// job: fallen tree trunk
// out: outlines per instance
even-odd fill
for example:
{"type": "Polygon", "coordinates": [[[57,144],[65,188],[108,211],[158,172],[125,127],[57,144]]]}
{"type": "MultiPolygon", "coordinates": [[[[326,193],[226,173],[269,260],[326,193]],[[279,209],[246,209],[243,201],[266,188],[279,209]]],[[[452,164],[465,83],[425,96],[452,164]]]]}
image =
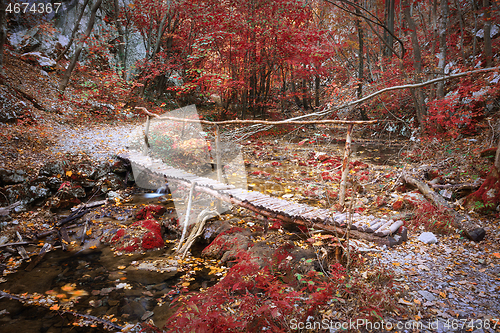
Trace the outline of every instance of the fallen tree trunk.
{"type": "Polygon", "coordinates": [[[433,189],[449,189],[454,191],[469,190],[474,191],[478,189],[481,185],[480,182],[476,182],[472,183],[452,184],[433,184],[431,185],[433,189]]]}
{"type": "Polygon", "coordinates": [[[431,189],[428,185],[406,173],[403,173],[403,178],[405,182],[418,188],[423,195],[437,206],[446,208],[453,217],[453,223],[455,227],[463,231],[464,235],[471,240],[478,242],[484,239],[486,233],[484,229],[476,223],[466,214],[461,214],[455,211],[448,203],[445,199],[431,189]]]}

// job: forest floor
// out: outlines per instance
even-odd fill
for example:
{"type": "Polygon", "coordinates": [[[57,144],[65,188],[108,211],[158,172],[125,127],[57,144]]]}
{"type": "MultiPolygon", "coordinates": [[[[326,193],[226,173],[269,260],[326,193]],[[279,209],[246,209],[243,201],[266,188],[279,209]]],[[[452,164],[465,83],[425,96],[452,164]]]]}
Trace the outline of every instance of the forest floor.
{"type": "MultiPolygon", "coordinates": [[[[371,276],[383,271],[391,276],[392,303],[389,309],[373,316],[374,320],[392,323],[374,331],[500,332],[500,220],[498,210],[487,214],[476,210],[467,212],[486,230],[486,238],[478,243],[467,240],[450,225],[439,211],[434,208],[417,204],[407,197],[417,196],[416,191],[403,184],[401,177],[403,171],[420,169],[425,165],[431,181],[438,179],[440,184],[461,184],[486,179],[492,163],[478,154],[494,145],[494,136],[486,125],[479,135],[451,140],[425,140],[414,142],[376,137],[368,142],[361,137],[377,130],[365,128],[355,132],[353,160],[367,165],[350,178],[361,184],[361,191],[351,198],[354,211],[367,215],[404,217],[409,230],[409,241],[392,248],[382,247],[361,240],[355,244],[355,255],[365,259],[353,274],[371,281],[371,276]],[[437,236],[437,243],[428,245],[417,238],[425,231],[431,231],[437,236]]],[[[25,171],[34,178],[46,161],[69,156],[75,159],[104,160],[124,150],[127,139],[144,123],[144,117],[133,110],[124,108],[125,100],[106,100],[87,95],[94,85],[103,84],[86,73],[80,72],[62,100],[56,89],[60,71],[47,73],[14,57],[7,57],[7,66],[1,78],[4,98],[17,105],[24,115],[12,123],[0,123],[0,168],[25,171]]],[[[245,141],[243,147],[249,188],[279,197],[324,208],[337,208],[338,181],[325,177],[320,155],[342,157],[342,129],[317,126],[275,137],[262,137],[245,141]]],[[[355,317],[347,306],[334,303],[323,308],[318,322],[347,323],[355,317]]],[[[31,211],[10,215],[17,225],[36,223],[32,227],[40,232],[48,228],[43,219],[33,220],[33,216],[43,208],[34,206],[31,211]]],[[[341,331],[343,327],[313,327],[313,321],[287,326],[290,330],[309,331],[341,331]]],[[[2,257],[11,274],[20,263],[18,255],[2,257]]],[[[0,328],[12,328],[7,322],[13,320],[7,310],[0,308],[0,328]]],[[[452,204],[459,210],[463,193],[454,193],[452,204]]],[[[353,331],[369,330],[368,322],[347,328],[353,331]]],[[[3,226],[3,234],[10,235],[15,226],[7,221],[3,226]]],[[[324,244],[304,241],[305,245],[319,252],[324,244]]],[[[255,216],[246,212],[232,212],[230,218],[255,216]]],[[[4,272],[0,289],[11,275],[4,272]]],[[[268,230],[279,238],[283,230],[268,230]]],[[[314,237],[306,232],[305,239],[314,237]]],[[[365,297],[360,293],[351,297],[365,297]]],[[[332,170],[327,176],[335,176],[332,170]]]]}

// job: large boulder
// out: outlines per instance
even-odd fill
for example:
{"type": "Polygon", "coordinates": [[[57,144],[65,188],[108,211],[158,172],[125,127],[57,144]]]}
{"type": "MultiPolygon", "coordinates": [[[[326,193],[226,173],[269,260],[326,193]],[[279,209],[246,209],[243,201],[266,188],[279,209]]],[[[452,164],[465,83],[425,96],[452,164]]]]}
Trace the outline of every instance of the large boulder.
{"type": "Polygon", "coordinates": [[[67,161],[54,160],[56,161],[49,161],[44,164],[40,170],[39,173],[40,176],[46,176],[50,177],[54,176],[56,177],[60,177],[64,175],[68,165],[67,161]]]}
{"type": "Polygon", "coordinates": [[[10,185],[15,184],[22,183],[28,180],[27,173],[23,170],[10,170],[2,168],[0,168],[0,186],[10,185]]]}
{"type": "Polygon", "coordinates": [[[143,220],[138,221],[127,227],[113,230],[101,237],[101,241],[108,243],[116,250],[129,253],[140,252],[159,249],[163,248],[164,242],[162,235],[162,231],[161,224],[155,219],[154,215],[160,215],[164,213],[166,209],[162,206],[156,205],[150,205],[145,207],[136,215],[143,220]]]}
{"type": "Polygon", "coordinates": [[[209,258],[220,259],[222,264],[236,258],[239,253],[248,249],[251,242],[248,231],[239,227],[233,227],[221,233],[213,240],[211,244],[202,251],[202,255],[209,258]]]}

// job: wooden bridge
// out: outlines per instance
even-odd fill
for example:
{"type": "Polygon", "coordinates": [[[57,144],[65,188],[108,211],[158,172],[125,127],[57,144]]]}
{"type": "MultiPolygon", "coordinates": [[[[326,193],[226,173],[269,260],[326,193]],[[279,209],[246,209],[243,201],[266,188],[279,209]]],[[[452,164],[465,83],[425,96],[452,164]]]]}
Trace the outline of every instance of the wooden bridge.
{"type": "MultiPolygon", "coordinates": [[[[345,234],[348,223],[348,213],[333,213],[328,210],[265,195],[259,192],[238,188],[232,185],[224,184],[212,179],[198,176],[185,171],[168,166],[161,161],[134,151],[130,151],[119,155],[122,159],[127,160],[139,167],[147,170],[156,176],[164,178],[170,182],[174,182],[189,187],[194,186],[193,190],[202,192],[228,203],[246,208],[265,216],[313,228],[335,233],[341,237],[345,234]]],[[[365,216],[356,213],[352,214],[351,237],[364,239],[381,244],[394,245],[386,236],[396,233],[403,224],[403,221],[365,216]]]]}

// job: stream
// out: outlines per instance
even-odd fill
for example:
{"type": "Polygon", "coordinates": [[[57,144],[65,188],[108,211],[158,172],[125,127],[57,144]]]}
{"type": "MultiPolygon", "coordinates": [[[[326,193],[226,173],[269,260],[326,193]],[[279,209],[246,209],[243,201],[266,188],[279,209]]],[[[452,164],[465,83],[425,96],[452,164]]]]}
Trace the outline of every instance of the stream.
{"type": "MultiPolygon", "coordinates": [[[[56,299],[63,310],[66,304],[69,310],[79,313],[107,319],[120,325],[150,320],[159,328],[175,310],[168,305],[178,292],[174,285],[181,283],[180,276],[186,273],[182,263],[176,261],[173,256],[174,238],[164,249],[140,254],[117,255],[110,247],[96,241],[98,235],[94,235],[81,246],[77,246],[70,251],[63,251],[59,248],[49,252],[32,271],[25,271],[28,263],[24,262],[2,283],[2,289],[15,294],[38,294],[40,301],[56,299]]],[[[0,309],[9,314],[0,317],[1,332],[101,332],[102,328],[82,319],[78,322],[82,327],[70,325],[76,318],[59,315],[55,312],[39,306],[24,306],[13,300],[0,299],[0,309]]],[[[281,161],[279,170],[271,164],[251,165],[247,167],[249,189],[286,198],[292,198],[291,193],[297,186],[304,187],[303,175],[309,172],[310,166],[298,166],[287,155],[266,157],[270,161],[281,161]]],[[[120,151],[120,146],[109,142],[119,142],[129,135],[131,127],[119,129],[118,134],[107,133],[104,128],[98,131],[100,135],[92,136],[89,132],[82,135],[70,135],[53,148],[57,151],[67,151],[77,154],[83,150],[91,151],[94,158],[101,158],[111,152],[120,151]]],[[[149,193],[136,189],[129,200],[121,206],[119,211],[94,219],[92,223],[112,226],[116,224],[131,224],[130,211],[147,204],[158,204],[173,208],[172,201],[162,194],[149,193]]],[[[191,270],[189,290],[194,291],[212,286],[221,278],[210,271],[217,262],[199,258],[205,243],[192,248],[192,256],[185,259],[191,270]],[[199,268],[192,270],[193,265],[199,268]]],[[[381,165],[397,163],[393,159],[401,147],[378,145],[379,146],[352,144],[353,157],[368,163],[381,165]]],[[[313,150],[326,151],[333,156],[343,157],[343,144],[318,145],[298,148],[292,143],[275,148],[277,152],[293,152],[305,156],[313,150]]],[[[70,231],[70,238],[78,243],[84,231],[80,225],[70,231]]],[[[318,205],[318,199],[296,196],[295,198],[312,205],[318,205]]],[[[229,213],[224,216],[225,220],[238,217],[229,213]]]]}

